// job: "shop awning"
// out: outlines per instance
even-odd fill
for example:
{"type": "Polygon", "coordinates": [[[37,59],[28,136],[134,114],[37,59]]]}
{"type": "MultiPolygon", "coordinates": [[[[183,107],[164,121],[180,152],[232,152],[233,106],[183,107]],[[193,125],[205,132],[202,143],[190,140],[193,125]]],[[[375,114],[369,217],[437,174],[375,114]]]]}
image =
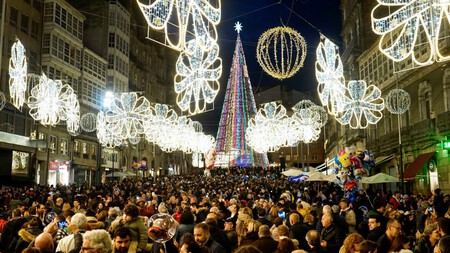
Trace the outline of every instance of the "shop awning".
{"type": "Polygon", "coordinates": [[[393,159],[394,157],[394,155],[390,155],[388,156],[380,156],[375,158],[375,166],[377,166],[389,161],[393,159]]]}
{"type": "Polygon", "coordinates": [[[431,152],[429,153],[422,154],[418,156],[417,156],[413,162],[408,166],[404,172],[404,180],[411,181],[415,178],[418,172],[433,156],[436,152],[431,152]]]}

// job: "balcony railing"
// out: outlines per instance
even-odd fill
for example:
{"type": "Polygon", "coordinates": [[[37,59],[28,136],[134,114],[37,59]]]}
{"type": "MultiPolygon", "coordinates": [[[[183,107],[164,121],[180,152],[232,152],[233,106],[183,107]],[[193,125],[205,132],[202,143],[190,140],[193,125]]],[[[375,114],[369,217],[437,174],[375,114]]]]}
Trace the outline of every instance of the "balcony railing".
{"type": "Polygon", "coordinates": [[[430,119],[426,119],[424,120],[419,122],[415,124],[411,127],[411,131],[409,135],[414,136],[415,139],[426,138],[431,134],[433,134],[435,133],[434,124],[432,120],[430,119]]]}

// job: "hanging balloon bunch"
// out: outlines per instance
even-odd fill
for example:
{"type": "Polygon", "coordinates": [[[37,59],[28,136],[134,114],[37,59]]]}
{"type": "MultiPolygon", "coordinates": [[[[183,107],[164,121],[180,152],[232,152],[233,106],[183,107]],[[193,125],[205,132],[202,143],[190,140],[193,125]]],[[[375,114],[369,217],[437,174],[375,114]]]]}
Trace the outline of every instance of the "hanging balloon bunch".
{"type": "Polygon", "coordinates": [[[375,167],[374,156],[371,152],[367,150],[357,149],[353,146],[352,147],[348,147],[343,150],[339,151],[335,158],[335,162],[338,166],[336,169],[337,176],[348,195],[347,197],[351,200],[354,192],[358,191],[358,181],[369,174],[371,168],[375,167]]]}

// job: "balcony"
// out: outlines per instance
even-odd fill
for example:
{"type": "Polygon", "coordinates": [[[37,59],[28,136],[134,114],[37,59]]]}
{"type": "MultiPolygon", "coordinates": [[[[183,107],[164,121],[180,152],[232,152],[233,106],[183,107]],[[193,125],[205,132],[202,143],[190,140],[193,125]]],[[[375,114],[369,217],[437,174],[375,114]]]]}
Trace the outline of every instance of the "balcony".
{"type": "Polygon", "coordinates": [[[413,136],[415,140],[426,139],[428,139],[429,136],[435,133],[434,122],[430,119],[426,119],[424,120],[419,122],[413,125],[410,129],[410,136],[413,136]]]}
{"type": "Polygon", "coordinates": [[[439,131],[441,134],[450,132],[450,111],[447,111],[442,113],[437,116],[436,127],[439,131]]]}
{"type": "Polygon", "coordinates": [[[346,142],[349,143],[353,142],[358,141],[366,137],[364,129],[351,129],[346,132],[345,137],[346,142]]]}

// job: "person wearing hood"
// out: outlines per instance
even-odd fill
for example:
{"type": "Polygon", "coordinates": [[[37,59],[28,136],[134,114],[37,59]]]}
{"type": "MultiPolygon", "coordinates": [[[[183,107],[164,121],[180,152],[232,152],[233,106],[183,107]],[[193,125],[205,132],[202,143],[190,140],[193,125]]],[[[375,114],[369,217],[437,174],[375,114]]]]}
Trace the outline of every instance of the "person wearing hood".
{"type": "Polygon", "coordinates": [[[12,212],[12,219],[9,220],[4,226],[3,231],[0,238],[0,251],[5,252],[10,252],[14,251],[16,243],[18,239],[18,232],[27,221],[27,218],[23,217],[21,217],[21,213],[20,209],[14,209],[12,212]]]}
{"type": "Polygon", "coordinates": [[[22,229],[18,231],[19,238],[15,247],[14,253],[20,253],[26,248],[27,248],[30,243],[35,240],[37,236],[43,232],[42,230],[38,228],[38,217],[34,217],[29,221],[24,224],[22,229]]]}

